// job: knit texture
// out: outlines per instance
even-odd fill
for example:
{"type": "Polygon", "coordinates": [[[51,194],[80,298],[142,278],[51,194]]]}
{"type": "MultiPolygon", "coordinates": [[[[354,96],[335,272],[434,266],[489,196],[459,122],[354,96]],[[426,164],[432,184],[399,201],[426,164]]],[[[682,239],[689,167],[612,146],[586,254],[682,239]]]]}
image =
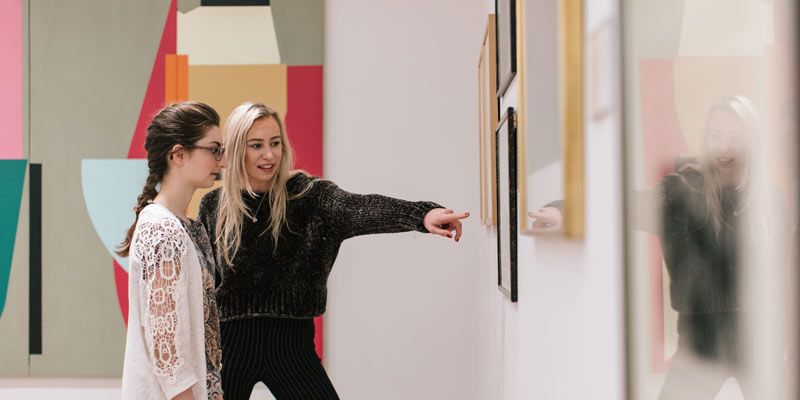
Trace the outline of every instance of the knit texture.
{"type": "Polygon", "coordinates": [[[678,173],[666,176],[659,185],[661,212],[661,241],[665,262],[670,278],[670,291],[672,308],[683,313],[706,313],[738,309],[738,274],[736,229],[742,216],[733,215],[737,205],[736,192],[732,189],[723,189],[720,194],[723,222],[721,231],[717,237],[707,210],[705,195],[705,182],[702,174],[695,169],[686,167],[678,173]]]}
{"type": "MultiPolygon", "coordinates": [[[[255,223],[245,216],[242,229],[241,245],[231,265],[226,265],[216,253],[220,268],[217,295],[221,321],[258,316],[270,316],[296,318],[309,318],[324,314],[327,297],[327,281],[342,242],[349,238],[361,235],[412,231],[427,232],[422,220],[429,210],[442,207],[434,202],[411,202],[375,194],[361,195],[348,192],[329,181],[297,174],[287,182],[287,189],[291,197],[311,185],[303,195],[287,202],[287,223],[282,230],[276,247],[269,229],[270,213],[269,198],[265,199],[262,206],[258,206],[264,193],[253,197],[244,192],[243,199],[251,211],[258,210],[255,223]]],[[[201,201],[199,219],[205,226],[210,235],[214,236],[220,188],[207,194],[201,201]]]]}

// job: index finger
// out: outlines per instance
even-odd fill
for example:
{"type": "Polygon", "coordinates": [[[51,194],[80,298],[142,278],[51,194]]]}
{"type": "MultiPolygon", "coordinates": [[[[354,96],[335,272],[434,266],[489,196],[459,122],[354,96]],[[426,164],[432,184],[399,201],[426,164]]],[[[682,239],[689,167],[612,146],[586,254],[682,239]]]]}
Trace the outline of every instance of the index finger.
{"type": "Polygon", "coordinates": [[[459,220],[467,218],[471,215],[468,211],[464,213],[456,214],[449,214],[444,216],[445,219],[449,221],[459,220]]]}

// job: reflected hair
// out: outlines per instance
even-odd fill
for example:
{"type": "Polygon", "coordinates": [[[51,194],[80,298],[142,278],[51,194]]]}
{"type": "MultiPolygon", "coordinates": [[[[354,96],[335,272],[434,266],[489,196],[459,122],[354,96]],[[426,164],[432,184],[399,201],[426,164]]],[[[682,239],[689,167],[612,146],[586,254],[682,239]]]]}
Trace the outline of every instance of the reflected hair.
{"type": "MultiPolygon", "coordinates": [[[[718,239],[725,222],[722,215],[721,200],[721,192],[723,188],[723,184],[711,158],[709,143],[709,126],[712,116],[720,111],[733,113],[744,126],[747,146],[747,152],[744,176],[735,188],[743,198],[735,212],[737,214],[747,211],[759,210],[760,213],[771,212],[765,152],[761,133],[762,129],[760,118],[757,109],[754,104],[749,98],[739,95],[722,97],[711,105],[707,115],[702,150],[702,160],[700,168],[705,179],[705,199],[710,221],[718,239]]],[[[767,224],[768,218],[751,218],[750,223],[750,230],[756,244],[768,238],[769,230],[767,224]]]]}

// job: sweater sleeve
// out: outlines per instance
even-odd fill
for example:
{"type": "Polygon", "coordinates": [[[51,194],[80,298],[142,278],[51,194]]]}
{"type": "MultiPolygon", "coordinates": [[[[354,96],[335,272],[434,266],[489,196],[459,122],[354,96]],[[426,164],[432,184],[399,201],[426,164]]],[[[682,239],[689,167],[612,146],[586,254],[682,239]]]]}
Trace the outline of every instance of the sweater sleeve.
{"type": "Polygon", "coordinates": [[[216,253],[216,236],[215,227],[218,198],[218,191],[213,191],[208,193],[202,198],[199,206],[198,219],[204,227],[209,238],[213,255],[217,260],[216,253]]]}
{"type": "Polygon", "coordinates": [[[391,233],[411,231],[428,232],[423,223],[424,216],[432,209],[445,207],[433,202],[423,201],[414,202],[398,199],[376,194],[355,194],[341,189],[331,181],[320,180],[314,184],[320,186],[315,189],[319,194],[319,211],[325,217],[324,222],[336,236],[343,240],[354,236],[382,233],[391,233]]]}
{"type": "Polygon", "coordinates": [[[198,219],[204,227],[208,236],[211,247],[211,251],[215,261],[214,274],[217,287],[222,283],[222,273],[221,269],[222,264],[221,259],[217,254],[216,233],[216,222],[220,188],[206,194],[201,200],[199,207],[198,219]]]}
{"type": "Polygon", "coordinates": [[[184,268],[188,262],[188,238],[177,222],[170,219],[161,219],[140,230],[139,239],[146,252],[143,259],[141,305],[145,342],[150,354],[151,367],[166,398],[172,398],[194,385],[200,380],[192,371],[189,304],[189,283],[184,268]]]}

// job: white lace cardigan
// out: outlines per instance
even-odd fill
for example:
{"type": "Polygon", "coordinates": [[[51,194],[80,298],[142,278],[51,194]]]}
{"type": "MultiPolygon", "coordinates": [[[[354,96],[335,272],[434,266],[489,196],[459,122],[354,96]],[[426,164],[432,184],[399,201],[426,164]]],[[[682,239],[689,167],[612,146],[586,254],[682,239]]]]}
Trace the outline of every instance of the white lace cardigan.
{"type": "Polygon", "coordinates": [[[122,381],[122,399],[151,400],[171,399],[191,386],[194,399],[207,399],[202,272],[198,256],[189,236],[176,216],[163,206],[151,203],[141,211],[131,243],[129,259],[129,312],[126,347],[122,381]]]}

